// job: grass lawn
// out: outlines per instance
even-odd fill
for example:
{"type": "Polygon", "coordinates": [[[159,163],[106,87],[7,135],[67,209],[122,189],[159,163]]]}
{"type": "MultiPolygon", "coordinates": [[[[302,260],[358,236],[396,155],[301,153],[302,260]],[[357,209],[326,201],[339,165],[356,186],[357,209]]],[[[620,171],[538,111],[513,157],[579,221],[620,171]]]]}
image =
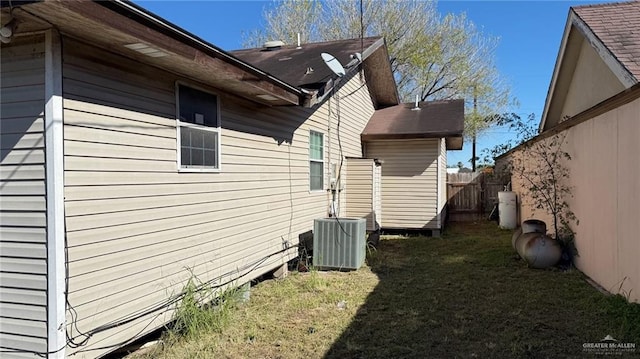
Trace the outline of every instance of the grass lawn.
{"type": "Polygon", "coordinates": [[[251,301],[232,310],[229,323],[224,329],[170,341],[169,345],[133,357],[174,358],[498,358],[551,358],[584,357],[583,343],[596,342],[609,335],[621,341],[636,343],[636,355],[640,355],[640,304],[629,305],[621,296],[605,296],[586,283],[582,274],[577,271],[538,270],[528,269],[511,248],[510,231],[500,231],[492,222],[451,226],[442,238],[413,237],[381,240],[377,251],[370,253],[367,266],[355,272],[327,272],[293,273],[285,280],[262,282],[251,289],[251,301]]]}

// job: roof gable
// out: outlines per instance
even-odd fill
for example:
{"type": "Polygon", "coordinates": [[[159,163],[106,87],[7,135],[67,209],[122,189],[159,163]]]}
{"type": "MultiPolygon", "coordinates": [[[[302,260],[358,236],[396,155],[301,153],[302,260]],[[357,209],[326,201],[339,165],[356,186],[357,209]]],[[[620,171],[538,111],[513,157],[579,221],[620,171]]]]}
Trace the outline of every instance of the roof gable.
{"type": "Polygon", "coordinates": [[[292,85],[309,90],[319,90],[321,95],[333,85],[333,79],[336,77],[321,58],[321,53],[328,53],[335,57],[348,71],[354,71],[361,62],[355,58],[355,53],[361,53],[363,66],[369,87],[376,107],[384,107],[398,104],[399,97],[386,49],[384,39],[380,37],[369,37],[362,39],[352,39],[302,44],[301,46],[287,45],[272,49],[258,48],[230,51],[233,55],[292,85]]]}
{"type": "Polygon", "coordinates": [[[603,44],[624,67],[637,82],[640,76],[640,2],[634,1],[597,5],[591,5],[574,7],[573,10],[603,44]]]}
{"type": "Polygon", "coordinates": [[[549,88],[540,124],[540,132],[557,125],[566,116],[572,116],[596,104],[637,83],[640,73],[634,74],[627,66],[634,68],[635,59],[627,60],[624,54],[633,51],[640,51],[640,34],[633,35],[632,29],[640,29],[640,2],[584,6],[570,9],[562,41],[549,88]],[[580,95],[570,94],[572,88],[583,93],[580,95]],[[590,73],[585,74],[579,67],[592,69],[590,73]],[[581,76],[589,78],[591,82],[585,85],[585,81],[581,76]],[[633,11],[635,14],[622,15],[625,11],[633,11]],[[571,97],[579,96],[578,105],[571,97]],[[612,50],[618,48],[617,52],[612,50]]]}

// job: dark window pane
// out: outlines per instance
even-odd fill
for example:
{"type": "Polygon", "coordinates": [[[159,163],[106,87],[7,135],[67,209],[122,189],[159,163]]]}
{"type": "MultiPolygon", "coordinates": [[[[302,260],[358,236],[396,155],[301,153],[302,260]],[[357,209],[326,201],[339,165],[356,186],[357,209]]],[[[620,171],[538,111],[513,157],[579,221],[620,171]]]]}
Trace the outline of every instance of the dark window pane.
{"type": "Polygon", "coordinates": [[[190,132],[188,127],[181,127],[180,131],[181,137],[180,135],[181,141],[181,145],[184,146],[189,146],[191,145],[191,141],[190,132]]]}
{"type": "Polygon", "coordinates": [[[217,167],[217,164],[216,151],[210,150],[204,150],[204,165],[208,167],[217,167]]]}
{"type": "Polygon", "coordinates": [[[204,151],[201,149],[195,148],[191,148],[190,152],[191,154],[191,165],[196,166],[203,166],[204,164],[204,151]]]}
{"type": "Polygon", "coordinates": [[[219,133],[190,127],[180,126],[181,148],[181,163],[182,167],[205,168],[218,168],[219,159],[217,146],[219,133]]]}
{"type": "Polygon", "coordinates": [[[217,149],[217,137],[214,133],[208,132],[214,136],[209,135],[205,136],[204,137],[204,141],[203,148],[214,150],[217,149]]]}
{"type": "Polygon", "coordinates": [[[181,164],[184,168],[185,167],[191,164],[191,160],[189,147],[182,146],[181,149],[181,164]]]}
{"type": "Polygon", "coordinates": [[[179,84],[178,88],[179,94],[179,117],[181,121],[212,127],[219,127],[217,104],[218,99],[215,95],[202,91],[185,86],[179,84]]]}
{"type": "Polygon", "coordinates": [[[323,162],[310,162],[310,190],[323,190],[323,162]]]}

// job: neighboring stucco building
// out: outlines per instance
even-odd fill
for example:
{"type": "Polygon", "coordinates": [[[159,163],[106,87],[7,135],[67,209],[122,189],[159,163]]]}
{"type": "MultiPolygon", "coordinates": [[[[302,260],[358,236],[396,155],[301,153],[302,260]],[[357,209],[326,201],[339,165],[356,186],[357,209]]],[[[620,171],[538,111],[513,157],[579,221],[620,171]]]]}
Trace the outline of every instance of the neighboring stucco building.
{"type": "MultiPolygon", "coordinates": [[[[640,16],[640,2],[628,2],[574,7],[570,9],[561,47],[546,101],[544,113],[540,125],[541,133],[531,141],[548,141],[554,134],[567,135],[562,148],[572,159],[565,162],[570,174],[567,183],[573,190],[568,204],[580,222],[574,228],[579,256],[576,260],[577,267],[610,292],[628,295],[632,301],[640,301],[640,241],[638,237],[640,230],[640,155],[640,62],[640,16]]],[[[520,218],[524,220],[532,217],[534,204],[520,200],[520,218]]],[[[495,160],[499,166],[522,154],[522,145],[495,160]]],[[[527,186],[513,176],[513,189],[525,198],[527,186]]],[[[550,215],[536,211],[535,216],[551,223],[550,215]]]]}

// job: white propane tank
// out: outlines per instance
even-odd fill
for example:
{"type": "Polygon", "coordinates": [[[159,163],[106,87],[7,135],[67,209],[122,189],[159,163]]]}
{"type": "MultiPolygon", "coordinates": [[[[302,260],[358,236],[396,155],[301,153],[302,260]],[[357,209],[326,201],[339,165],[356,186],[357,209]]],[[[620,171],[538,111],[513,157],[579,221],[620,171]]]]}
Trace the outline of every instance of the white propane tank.
{"type": "Polygon", "coordinates": [[[516,193],[512,191],[498,191],[499,213],[499,226],[504,229],[515,229],[517,226],[517,214],[516,197],[516,193]]]}

